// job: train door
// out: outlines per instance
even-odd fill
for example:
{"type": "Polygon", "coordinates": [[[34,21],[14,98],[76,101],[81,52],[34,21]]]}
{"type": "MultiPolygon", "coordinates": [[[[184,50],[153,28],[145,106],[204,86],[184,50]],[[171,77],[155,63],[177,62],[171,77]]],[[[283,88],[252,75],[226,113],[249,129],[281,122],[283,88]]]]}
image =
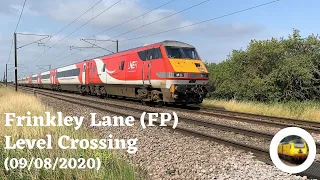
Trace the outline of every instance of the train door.
{"type": "Polygon", "coordinates": [[[50,83],[53,84],[53,76],[54,72],[52,70],[50,73],[50,83]]]}
{"type": "Polygon", "coordinates": [[[85,84],[86,82],[86,63],[83,64],[82,77],[82,84],[85,84]]]}
{"type": "Polygon", "coordinates": [[[41,79],[41,73],[36,76],[38,76],[37,81],[38,79],[38,86],[40,86],[42,84],[41,79]]]}
{"type": "Polygon", "coordinates": [[[149,61],[150,57],[149,59],[151,51],[152,50],[147,50],[146,53],[146,57],[145,55],[146,59],[143,61],[142,76],[143,84],[150,85],[151,83],[150,74],[151,76],[151,66],[152,64],[150,59],[149,61]]]}
{"type": "Polygon", "coordinates": [[[129,82],[126,80],[129,80],[133,78],[134,77],[128,77],[127,72],[129,69],[127,68],[131,65],[127,64],[128,60],[127,62],[127,57],[125,56],[121,56],[119,60],[120,66],[119,64],[119,69],[118,73],[114,75],[114,77],[122,81],[124,85],[125,84],[129,82]]]}
{"type": "Polygon", "coordinates": [[[94,76],[94,65],[91,60],[89,63],[88,61],[88,69],[87,73],[86,77],[87,75],[87,80],[88,84],[93,84],[94,76]]]}
{"type": "Polygon", "coordinates": [[[57,71],[53,71],[52,74],[52,84],[55,84],[56,72],[57,71]]]}

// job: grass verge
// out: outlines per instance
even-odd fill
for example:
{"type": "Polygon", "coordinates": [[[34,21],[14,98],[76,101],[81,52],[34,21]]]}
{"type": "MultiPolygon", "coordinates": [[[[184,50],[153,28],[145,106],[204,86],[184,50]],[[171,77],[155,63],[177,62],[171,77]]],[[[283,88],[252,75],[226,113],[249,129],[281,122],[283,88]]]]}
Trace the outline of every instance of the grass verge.
{"type": "Polygon", "coordinates": [[[243,102],[232,100],[228,101],[224,100],[219,100],[205,99],[202,105],[208,107],[215,107],[224,108],[227,110],[241,112],[257,114],[273,116],[289,118],[301,119],[305,120],[320,121],[320,102],[298,102],[278,103],[274,103],[268,104],[256,102],[243,102]]]}
{"type": "Polygon", "coordinates": [[[84,150],[80,149],[74,150],[62,150],[57,145],[57,139],[63,135],[67,135],[71,138],[84,139],[89,139],[98,138],[83,129],[76,130],[72,127],[18,127],[14,126],[10,127],[5,127],[5,113],[16,113],[16,116],[21,115],[26,115],[27,110],[31,112],[33,116],[42,116],[47,111],[54,113],[52,108],[44,106],[36,97],[17,92],[2,86],[0,89],[0,109],[2,125],[0,127],[0,141],[2,145],[0,151],[1,166],[0,179],[109,179],[136,179],[139,168],[130,164],[123,158],[113,152],[104,150],[84,150]],[[99,171],[86,169],[62,169],[56,168],[55,170],[37,169],[33,168],[29,171],[26,169],[18,169],[6,171],[4,165],[4,161],[6,157],[25,158],[30,161],[31,157],[46,159],[44,158],[51,158],[54,162],[54,158],[59,157],[72,158],[79,158],[81,157],[86,159],[99,157],[102,164],[99,171]],[[52,149],[46,149],[40,150],[36,148],[35,149],[11,150],[4,149],[5,141],[5,136],[11,136],[14,143],[19,139],[46,139],[47,134],[52,135],[52,149]]]}

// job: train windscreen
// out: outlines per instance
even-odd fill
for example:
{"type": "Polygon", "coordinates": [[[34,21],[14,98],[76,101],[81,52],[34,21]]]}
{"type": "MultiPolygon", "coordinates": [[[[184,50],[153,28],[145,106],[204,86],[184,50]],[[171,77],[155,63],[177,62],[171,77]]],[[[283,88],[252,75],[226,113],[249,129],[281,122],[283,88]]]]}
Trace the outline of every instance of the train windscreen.
{"type": "Polygon", "coordinates": [[[304,142],[300,139],[296,139],[291,141],[294,143],[294,147],[297,148],[304,148],[304,142]]]}
{"type": "Polygon", "coordinates": [[[195,49],[195,48],[178,47],[168,46],[165,47],[168,56],[169,58],[180,59],[200,59],[195,49]]]}
{"type": "Polygon", "coordinates": [[[169,58],[175,58],[179,59],[183,58],[182,52],[181,51],[179,47],[166,47],[167,54],[169,58]]]}
{"type": "Polygon", "coordinates": [[[195,48],[182,48],[185,56],[186,56],[187,59],[199,59],[199,58],[196,52],[195,48]]]}
{"type": "Polygon", "coordinates": [[[297,148],[304,148],[304,144],[294,144],[294,147],[297,148]]]}

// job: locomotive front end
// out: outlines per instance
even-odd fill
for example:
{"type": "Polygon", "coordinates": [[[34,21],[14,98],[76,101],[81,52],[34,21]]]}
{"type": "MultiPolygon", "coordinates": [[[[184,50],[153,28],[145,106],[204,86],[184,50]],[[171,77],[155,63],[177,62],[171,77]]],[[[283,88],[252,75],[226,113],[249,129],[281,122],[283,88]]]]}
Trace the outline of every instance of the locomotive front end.
{"type": "Polygon", "coordinates": [[[180,42],[174,42],[171,41],[163,43],[163,47],[166,53],[170,66],[171,72],[168,72],[166,76],[167,80],[166,84],[169,89],[171,97],[167,97],[171,102],[175,102],[177,104],[200,104],[206,96],[208,92],[213,91],[214,87],[208,86],[209,77],[209,73],[197,52],[196,48],[190,45],[180,42]]]}

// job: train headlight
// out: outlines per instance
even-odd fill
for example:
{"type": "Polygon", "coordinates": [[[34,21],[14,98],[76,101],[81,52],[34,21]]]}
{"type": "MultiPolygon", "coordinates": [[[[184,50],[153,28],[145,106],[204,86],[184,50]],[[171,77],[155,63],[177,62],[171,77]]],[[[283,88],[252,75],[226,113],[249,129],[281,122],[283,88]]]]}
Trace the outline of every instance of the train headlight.
{"type": "Polygon", "coordinates": [[[184,77],[184,73],[174,73],[174,77],[184,77]]]}

